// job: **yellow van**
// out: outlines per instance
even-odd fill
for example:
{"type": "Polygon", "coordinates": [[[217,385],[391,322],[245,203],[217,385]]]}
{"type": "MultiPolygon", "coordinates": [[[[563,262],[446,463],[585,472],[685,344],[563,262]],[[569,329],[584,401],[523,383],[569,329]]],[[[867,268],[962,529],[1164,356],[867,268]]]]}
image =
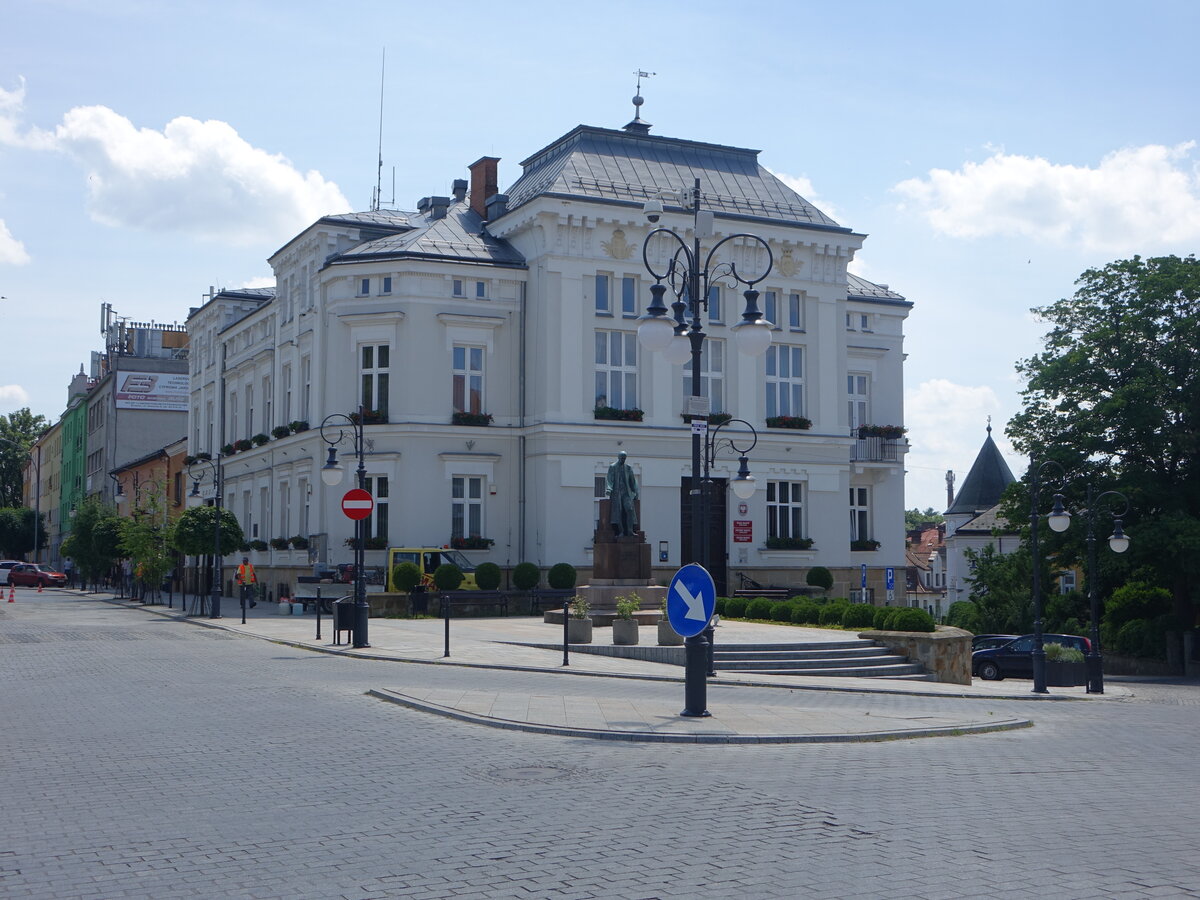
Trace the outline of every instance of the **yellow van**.
{"type": "Polygon", "coordinates": [[[405,562],[413,562],[422,571],[422,583],[428,588],[433,588],[433,574],[439,566],[447,563],[455,565],[463,572],[464,578],[460,590],[476,590],[475,567],[460,551],[449,548],[425,548],[388,548],[386,582],[388,591],[394,593],[397,589],[393,582],[393,573],[396,566],[405,562]]]}

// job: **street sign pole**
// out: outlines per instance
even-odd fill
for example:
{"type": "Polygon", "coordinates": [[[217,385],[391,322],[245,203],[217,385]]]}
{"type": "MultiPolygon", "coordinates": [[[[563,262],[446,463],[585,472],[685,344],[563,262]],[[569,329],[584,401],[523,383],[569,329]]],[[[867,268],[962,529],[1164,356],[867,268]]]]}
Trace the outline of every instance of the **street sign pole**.
{"type": "Polygon", "coordinates": [[[715,605],[715,585],[710,574],[702,565],[691,563],[679,569],[669,585],[667,599],[667,615],[672,628],[685,639],[685,707],[680,716],[687,717],[707,717],[711,715],[706,706],[706,698],[708,663],[707,642],[703,634],[712,618],[715,605]]]}

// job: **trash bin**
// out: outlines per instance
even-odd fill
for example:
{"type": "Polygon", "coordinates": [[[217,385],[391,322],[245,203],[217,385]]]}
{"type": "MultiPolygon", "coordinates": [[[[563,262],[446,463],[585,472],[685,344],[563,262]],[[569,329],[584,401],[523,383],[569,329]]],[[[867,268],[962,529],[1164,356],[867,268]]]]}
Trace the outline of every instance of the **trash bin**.
{"type": "Polygon", "coordinates": [[[428,595],[423,585],[419,585],[414,587],[410,595],[410,615],[424,615],[428,614],[428,595]]]}
{"type": "Polygon", "coordinates": [[[345,597],[332,603],[335,636],[334,644],[340,643],[339,638],[341,632],[352,634],[354,626],[355,602],[353,597],[345,597]]]}

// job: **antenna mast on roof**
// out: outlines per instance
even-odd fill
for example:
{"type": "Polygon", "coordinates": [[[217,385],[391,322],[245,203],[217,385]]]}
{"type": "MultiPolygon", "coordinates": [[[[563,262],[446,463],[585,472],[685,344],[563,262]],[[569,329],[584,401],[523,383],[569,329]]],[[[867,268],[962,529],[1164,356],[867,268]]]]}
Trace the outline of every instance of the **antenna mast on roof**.
{"type": "Polygon", "coordinates": [[[377,183],[374,190],[371,207],[371,211],[378,211],[381,203],[381,183],[383,162],[382,157],[382,137],[384,106],[384,81],[386,61],[386,47],[382,49],[381,67],[380,107],[378,141],[377,178],[377,183]]]}

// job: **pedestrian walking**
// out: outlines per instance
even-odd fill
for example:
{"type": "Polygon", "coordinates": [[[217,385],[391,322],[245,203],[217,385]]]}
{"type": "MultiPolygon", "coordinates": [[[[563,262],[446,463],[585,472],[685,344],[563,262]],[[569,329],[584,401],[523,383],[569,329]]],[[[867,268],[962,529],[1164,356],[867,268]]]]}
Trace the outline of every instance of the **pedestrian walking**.
{"type": "MultiPolygon", "coordinates": [[[[248,557],[244,557],[236,572],[236,580],[240,587],[241,603],[244,608],[247,601],[248,591],[257,591],[257,581],[256,574],[253,566],[249,561],[248,557]]],[[[250,608],[254,608],[257,604],[253,593],[250,593],[250,608]]]]}

